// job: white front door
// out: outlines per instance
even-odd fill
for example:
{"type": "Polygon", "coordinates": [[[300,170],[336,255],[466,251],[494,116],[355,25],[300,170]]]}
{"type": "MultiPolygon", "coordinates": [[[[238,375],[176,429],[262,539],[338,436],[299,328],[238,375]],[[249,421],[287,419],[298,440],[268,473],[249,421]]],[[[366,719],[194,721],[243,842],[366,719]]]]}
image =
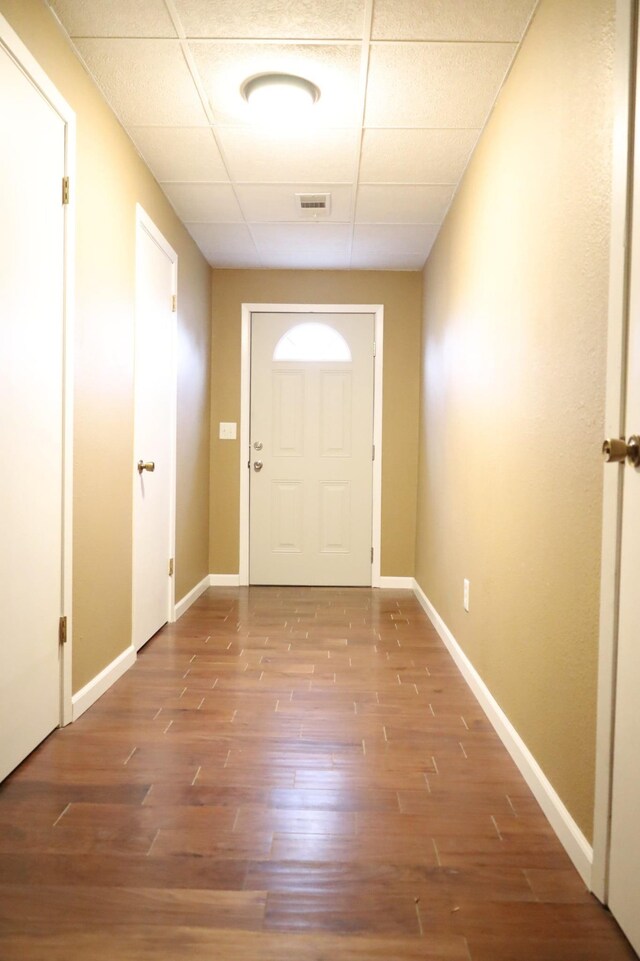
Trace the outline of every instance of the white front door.
{"type": "Polygon", "coordinates": [[[64,347],[64,222],[62,184],[65,168],[65,123],[0,43],[0,298],[0,449],[3,453],[0,474],[0,587],[2,618],[0,632],[0,779],[5,778],[61,721],[61,692],[59,630],[63,592],[64,413],[65,407],[64,347]]]}
{"type": "Polygon", "coordinates": [[[134,460],[133,603],[133,645],[137,650],[170,619],[173,599],[170,560],[173,556],[174,522],[173,496],[175,481],[175,409],[176,399],[175,326],[176,255],[144,213],[139,208],[136,257],[135,397],[134,460]]]}
{"type": "Polygon", "coordinates": [[[252,316],[251,346],[250,483],[250,584],[369,586],[371,582],[374,331],[373,314],[261,313],[252,316]]]}

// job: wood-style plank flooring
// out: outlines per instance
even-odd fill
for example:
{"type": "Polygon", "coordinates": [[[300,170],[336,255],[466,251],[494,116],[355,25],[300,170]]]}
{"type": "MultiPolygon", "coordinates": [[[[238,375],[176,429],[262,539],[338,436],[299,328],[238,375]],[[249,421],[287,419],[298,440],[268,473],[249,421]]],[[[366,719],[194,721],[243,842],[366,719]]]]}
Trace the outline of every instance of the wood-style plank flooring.
{"type": "Polygon", "coordinates": [[[53,734],[0,788],[0,961],[367,961],[618,961],[635,957],[610,915],[587,892],[522,779],[410,591],[254,588],[208,591],[177,624],[166,627],[143,650],[135,666],[75,724],[53,734]]]}

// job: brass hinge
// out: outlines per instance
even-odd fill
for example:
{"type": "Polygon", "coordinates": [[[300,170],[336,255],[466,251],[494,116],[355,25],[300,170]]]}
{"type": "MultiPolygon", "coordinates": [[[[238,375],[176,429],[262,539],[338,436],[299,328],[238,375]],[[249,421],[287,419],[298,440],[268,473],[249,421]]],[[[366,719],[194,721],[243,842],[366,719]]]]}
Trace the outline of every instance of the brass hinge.
{"type": "Polygon", "coordinates": [[[374,549],[372,546],[371,551],[371,562],[373,565],[374,557],[374,549]]]}
{"type": "Polygon", "coordinates": [[[176,312],[177,310],[177,295],[175,294],[173,295],[172,296],[172,312],[176,312]]]}
{"type": "Polygon", "coordinates": [[[169,576],[173,576],[174,572],[174,558],[170,558],[168,564],[168,570],[169,576]]]}
{"type": "Polygon", "coordinates": [[[59,644],[65,644],[67,641],[67,616],[62,616],[59,620],[59,644]]]}
{"type": "Polygon", "coordinates": [[[373,445],[372,448],[372,461],[375,461],[375,445],[373,445]]]}
{"type": "Polygon", "coordinates": [[[70,201],[70,184],[69,177],[63,177],[62,182],[62,205],[68,205],[70,201]]]}

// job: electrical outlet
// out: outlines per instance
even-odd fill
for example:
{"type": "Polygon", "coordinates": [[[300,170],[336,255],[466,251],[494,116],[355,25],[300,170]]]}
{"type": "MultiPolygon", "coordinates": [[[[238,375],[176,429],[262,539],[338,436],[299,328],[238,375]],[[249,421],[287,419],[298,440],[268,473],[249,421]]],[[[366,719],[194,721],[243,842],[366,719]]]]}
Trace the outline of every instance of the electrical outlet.
{"type": "Polygon", "coordinates": [[[470,581],[467,579],[463,579],[463,603],[465,611],[469,612],[469,603],[470,585],[470,581]]]}

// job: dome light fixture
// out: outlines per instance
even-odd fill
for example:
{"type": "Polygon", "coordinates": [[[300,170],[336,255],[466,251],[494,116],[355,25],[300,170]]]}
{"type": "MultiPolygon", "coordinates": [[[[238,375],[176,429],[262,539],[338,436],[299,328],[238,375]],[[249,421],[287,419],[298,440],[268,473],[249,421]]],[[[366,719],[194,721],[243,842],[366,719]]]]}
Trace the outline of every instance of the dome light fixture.
{"type": "Polygon", "coordinates": [[[270,122],[278,122],[301,118],[320,97],[320,90],[309,80],[293,75],[274,73],[265,73],[250,78],[241,86],[241,93],[257,118],[270,122]]]}

